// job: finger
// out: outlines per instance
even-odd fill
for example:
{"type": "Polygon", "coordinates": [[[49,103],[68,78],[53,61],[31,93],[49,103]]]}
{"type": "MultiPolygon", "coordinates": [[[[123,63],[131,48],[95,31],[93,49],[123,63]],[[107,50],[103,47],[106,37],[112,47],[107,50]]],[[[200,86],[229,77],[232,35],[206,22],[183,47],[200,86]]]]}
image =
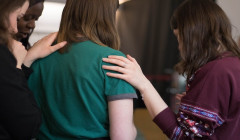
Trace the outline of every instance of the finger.
{"type": "Polygon", "coordinates": [[[138,62],[134,59],[136,58],[134,58],[129,55],[127,55],[127,58],[133,62],[138,62]]]}
{"type": "Polygon", "coordinates": [[[108,58],[111,58],[120,60],[126,63],[130,62],[129,61],[128,59],[122,56],[113,55],[109,55],[108,58]]]}
{"type": "Polygon", "coordinates": [[[53,43],[55,40],[57,36],[57,35],[56,31],[55,33],[50,34],[48,40],[50,43],[53,43]]]}
{"type": "Polygon", "coordinates": [[[185,95],[180,94],[177,94],[176,97],[183,97],[185,95]]]}
{"type": "Polygon", "coordinates": [[[122,74],[113,73],[107,72],[106,75],[112,77],[125,80],[125,76],[122,74]]]}
{"type": "Polygon", "coordinates": [[[61,42],[53,46],[51,46],[51,48],[54,52],[55,51],[65,46],[67,43],[68,42],[65,41],[61,42]]]}
{"type": "Polygon", "coordinates": [[[117,71],[115,72],[123,73],[123,75],[126,71],[125,68],[124,68],[117,66],[111,66],[103,65],[102,68],[108,70],[117,71]]]}
{"type": "Polygon", "coordinates": [[[175,95],[178,96],[183,95],[178,93],[175,95]]]}
{"type": "Polygon", "coordinates": [[[175,99],[181,99],[183,96],[179,94],[178,93],[175,97],[177,98],[175,99]]]}
{"type": "Polygon", "coordinates": [[[105,62],[114,64],[119,66],[124,67],[126,66],[126,63],[123,61],[118,59],[112,58],[103,58],[102,60],[105,62]]]}
{"type": "Polygon", "coordinates": [[[127,58],[132,62],[138,66],[140,67],[140,66],[136,60],[136,59],[132,57],[129,55],[127,55],[127,58]]]}
{"type": "Polygon", "coordinates": [[[55,40],[57,36],[57,32],[53,33],[51,33],[43,38],[42,40],[46,42],[47,44],[51,45],[55,40]]]}
{"type": "Polygon", "coordinates": [[[176,95],[176,99],[179,100],[181,100],[181,97],[177,97],[176,95]]]}

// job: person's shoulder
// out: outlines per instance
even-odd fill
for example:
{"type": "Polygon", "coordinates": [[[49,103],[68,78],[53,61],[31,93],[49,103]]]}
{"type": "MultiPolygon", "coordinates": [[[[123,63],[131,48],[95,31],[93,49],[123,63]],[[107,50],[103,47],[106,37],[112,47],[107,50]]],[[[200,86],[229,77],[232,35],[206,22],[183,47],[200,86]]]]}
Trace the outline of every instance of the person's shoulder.
{"type": "Polygon", "coordinates": [[[106,47],[102,47],[102,48],[105,54],[106,53],[110,55],[114,55],[125,56],[125,54],[118,50],[113,49],[109,47],[105,46],[106,47]]]}
{"type": "Polygon", "coordinates": [[[216,60],[212,62],[214,66],[215,69],[229,69],[233,68],[240,67],[240,59],[236,56],[225,56],[227,57],[223,57],[216,60]]]}
{"type": "Polygon", "coordinates": [[[9,58],[15,61],[15,58],[6,45],[0,44],[0,57],[3,58],[8,58],[9,60],[9,58]]]}
{"type": "Polygon", "coordinates": [[[112,48],[107,46],[103,46],[96,43],[92,41],[87,41],[85,42],[81,45],[85,45],[89,47],[89,49],[93,48],[95,50],[99,53],[103,55],[117,55],[126,57],[125,54],[118,50],[116,50],[112,48]]]}
{"type": "Polygon", "coordinates": [[[231,73],[237,70],[240,70],[240,59],[238,57],[234,56],[226,56],[228,57],[223,57],[212,61],[208,63],[204,66],[203,66],[202,70],[215,75],[230,73],[231,73]]]}

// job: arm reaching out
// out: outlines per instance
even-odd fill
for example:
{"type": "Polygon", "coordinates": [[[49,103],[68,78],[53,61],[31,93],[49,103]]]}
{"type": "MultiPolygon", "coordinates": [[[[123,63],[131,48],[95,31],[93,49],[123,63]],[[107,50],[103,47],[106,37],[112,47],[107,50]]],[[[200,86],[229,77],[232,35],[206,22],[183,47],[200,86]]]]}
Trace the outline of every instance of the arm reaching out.
{"type": "Polygon", "coordinates": [[[153,118],[162,111],[167,108],[166,104],[160,96],[159,94],[148,79],[145,76],[142,72],[142,71],[139,65],[136,60],[129,55],[127,55],[127,59],[121,56],[110,56],[107,58],[103,58],[103,61],[106,62],[118,65],[119,66],[109,66],[103,65],[103,68],[106,69],[119,72],[120,73],[112,73],[108,72],[107,75],[113,77],[117,78],[122,79],[128,82],[140,91],[141,94],[144,99],[144,102],[147,107],[149,112],[152,117],[153,118]]]}
{"type": "Polygon", "coordinates": [[[43,58],[54,52],[59,49],[65,46],[67,42],[65,41],[59,43],[53,46],[51,46],[57,36],[57,33],[51,33],[35,43],[30,49],[27,54],[24,61],[24,65],[28,67],[30,67],[32,63],[36,60],[40,58],[43,58]]]}
{"type": "MultiPolygon", "coordinates": [[[[148,79],[144,75],[141,70],[140,66],[138,64],[135,59],[128,55],[127,58],[122,57],[118,56],[109,56],[108,58],[104,58],[103,61],[118,65],[116,66],[103,66],[104,69],[106,69],[119,72],[120,73],[112,73],[108,72],[107,75],[112,77],[119,78],[125,80],[131,84],[139,90],[144,100],[143,100],[153,120],[166,135],[171,139],[186,139],[186,135],[188,138],[197,137],[207,137],[207,138],[213,134],[215,128],[218,127],[214,121],[210,121],[206,119],[201,118],[193,112],[192,113],[185,110],[181,110],[177,115],[168,108],[166,104],[155,89],[148,79]]],[[[185,96],[185,93],[177,96],[180,101],[182,97],[185,96]]]]}

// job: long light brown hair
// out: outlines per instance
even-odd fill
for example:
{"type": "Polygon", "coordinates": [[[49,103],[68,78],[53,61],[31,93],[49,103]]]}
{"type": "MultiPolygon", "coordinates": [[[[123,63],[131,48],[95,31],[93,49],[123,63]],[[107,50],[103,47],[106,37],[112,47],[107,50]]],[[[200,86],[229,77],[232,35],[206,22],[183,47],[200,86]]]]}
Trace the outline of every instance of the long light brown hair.
{"type": "Polygon", "coordinates": [[[27,1],[29,0],[1,0],[0,9],[0,43],[1,45],[5,45],[9,47],[10,45],[9,38],[10,40],[11,36],[9,29],[10,23],[9,19],[10,13],[19,8],[27,1]]]}
{"type": "Polygon", "coordinates": [[[182,47],[180,51],[182,59],[175,67],[177,71],[181,74],[185,74],[187,77],[187,81],[189,81],[190,77],[195,72],[202,66],[210,61],[215,60],[222,52],[218,50],[223,50],[232,52],[236,56],[240,57],[240,51],[232,37],[231,30],[231,24],[228,18],[222,9],[215,3],[211,0],[186,0],[176,9],[172,17],[171,21],[171,25],[172,29],[178,29],[179,33],[180,40],[182,41],[182,47]]]}
{"type": "MultiPolygon", "coordinates": [[[[70,44],[79,41],[81,36],[86,37],[92,41],[100,45],[104,46],[108,46],[114,49],[118,50],[120,45],[119,37],[117,31],[115,24],[115,20],[116,12],[118,4],[117,5],[118,0],[67,0],[66,4],[63,11],[60,25],[59,34],[58,32],[57,42],[66,41],[70,44]]],[[[64,52],[68,48],[68,44],[64,49],[64,52]]]]}

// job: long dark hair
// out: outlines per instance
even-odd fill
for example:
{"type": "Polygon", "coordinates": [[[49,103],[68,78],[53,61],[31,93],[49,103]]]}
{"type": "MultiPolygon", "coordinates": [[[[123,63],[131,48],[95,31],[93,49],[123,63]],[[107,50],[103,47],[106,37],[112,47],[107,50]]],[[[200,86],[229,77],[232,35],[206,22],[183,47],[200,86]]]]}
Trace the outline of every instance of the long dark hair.
{"type": "Polygon", "coordinates": [[[176,66],[176,70],[181,74],[186,74],[188,82],[192,74],[198,70],[202,66],[210,61],[215,60],[222,52],[218,50],[223,50],[232,52],[236,56],[240,57],[240,51],[232,37],[231,32],[231,24],[228,18],[222,9],[215,3],[211,0],[186,0],[176,9],[171,19],[171,25],[172,29],[178,29],[179,33],[180,40],[182,41],[182,47],[180,51],[182,59],[176,66]]]}
{"type": "Polygon", "coordinates": [[[23,5],[26,1],[29,1],[27,0],[10,0],[12,1],[6,0],[1,0],[0,9],[0,44],[5,45],[9,47],[10,45],[9,39],[11,38],[11,35],[9,31],[9,27],[10,23],[9,22],[9,16],[11,12],[12,12],[23,5]]]}
{"type": "Polygon", "coordinates": [[[79,41],[79,35],[86,37],[96,43],[103,46],[108,46],[114,49],[119,49],[120,43],[118,33],[116,29],[115,22],[115,16],[118,5],[118,0],[67,0],[65,7],[63,11],[62,16],[60,27],[57,39],[58,42],[65,41],[65,40],[70,44],[79,41]]]}

